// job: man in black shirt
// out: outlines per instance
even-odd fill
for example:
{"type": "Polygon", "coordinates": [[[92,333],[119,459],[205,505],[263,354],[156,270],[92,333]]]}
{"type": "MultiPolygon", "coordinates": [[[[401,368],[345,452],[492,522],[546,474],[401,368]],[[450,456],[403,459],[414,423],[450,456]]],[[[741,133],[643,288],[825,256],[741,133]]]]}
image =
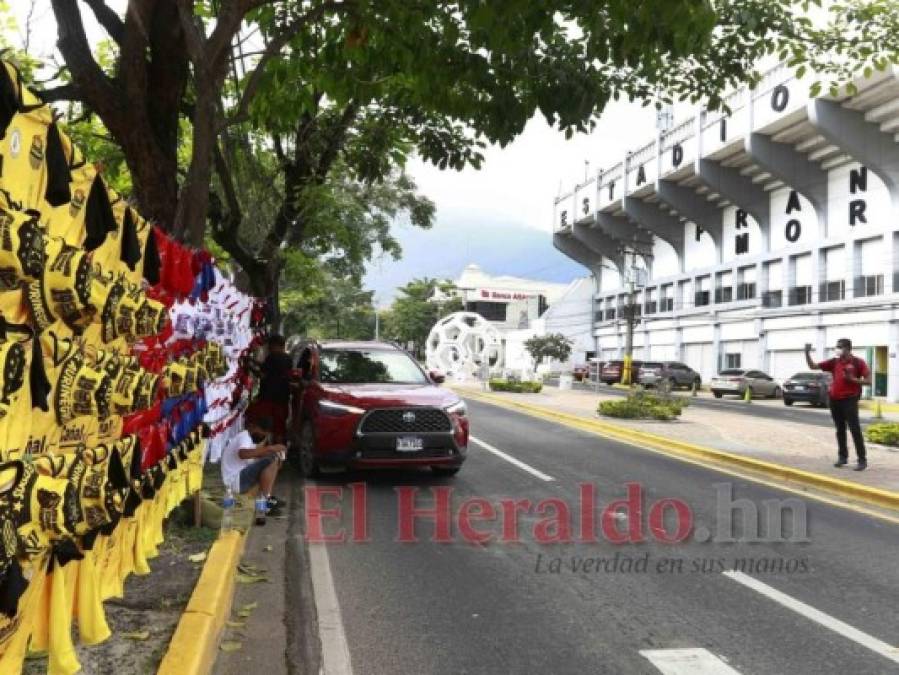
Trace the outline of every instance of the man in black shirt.
{"type": "Polygon", "coordinates": [[[258,414],[273,420],[275,442],[283,443],[286,431],[286,424],[289,413],[289,407],[291,390],[290,383],[290,372],[292,368],[292,360],[285,350],[285,337],[274,333],[268,340],[268,352],[266,357],[259,367],[260,377],[259,402],[257,408],[258,414]]]}

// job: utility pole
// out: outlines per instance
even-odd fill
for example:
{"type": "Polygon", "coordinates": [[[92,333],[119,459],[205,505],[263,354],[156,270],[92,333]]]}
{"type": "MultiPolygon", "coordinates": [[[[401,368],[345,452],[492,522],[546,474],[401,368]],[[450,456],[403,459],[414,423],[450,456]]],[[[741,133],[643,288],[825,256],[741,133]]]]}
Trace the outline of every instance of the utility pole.
{"type": "Polygon", "coordinates": [[[377,307],[375,307],[375,333],[374,337],[375,341],[379,341],[379,312],[377,307]]]}
{"type": "MultiPolygon", "coordinates": [[[[631,251],[631,264],[629,268],[625,263],[628,275],[627,283],[628,289],[627,301],[624,310],[626,322],[626,332],[625,353],[621,380],[622,384],[629,385],[633,384],[634,379],[632,369],[634,332],[636,320],[636,306],[635,302],[636,296],[636,253],[631,251]]],[[[627,256],[627,250],[624,255],[627,256]]]]}

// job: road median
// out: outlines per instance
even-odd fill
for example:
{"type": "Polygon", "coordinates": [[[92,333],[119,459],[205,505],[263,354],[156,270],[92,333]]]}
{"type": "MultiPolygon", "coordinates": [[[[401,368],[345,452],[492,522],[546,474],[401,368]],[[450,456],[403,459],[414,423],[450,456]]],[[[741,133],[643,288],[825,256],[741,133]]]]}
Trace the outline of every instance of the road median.
{"type": "Polygon", "coordinates": [[[873,506],[899,511],[899,492],[887,490],[779,464],[686,442],[580,415],[572,414],[527,402],[465,388],[458,388],[458,392],[461,396],[521,412],[546,420],[620,441],[672,455],[715,465],[745,470],[782,481],[816,489],[829,494],[851,499],[873,506]]]}

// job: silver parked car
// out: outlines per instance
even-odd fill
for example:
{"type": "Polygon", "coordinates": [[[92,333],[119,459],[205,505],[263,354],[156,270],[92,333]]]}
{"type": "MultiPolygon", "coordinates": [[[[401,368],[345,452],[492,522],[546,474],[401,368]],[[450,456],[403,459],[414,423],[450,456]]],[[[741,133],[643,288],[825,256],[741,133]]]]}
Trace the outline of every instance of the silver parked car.
{"type": "Polygon", "coordinates": [[[698,389],[701,385],[701,378],[699,373],[683,363],[672,361],[651,361],[642,363],[638,376],[638,383],[648,387],[657,387],[667,382],[671,389],[675,389],[679,387],[690,388],[696,387],[698,389]]]}
{"type": "Polygon", "coordinates": [[[725,394],[744,396],[748,387],[753,397],[765,397],[780,398],[782,394],[782,389],[776,381],[764,372],[757,370],[735,369],[727,369],[720,372],[718,376],[711,380],[710,389],[716,398],[720,398],[725,394]]]}

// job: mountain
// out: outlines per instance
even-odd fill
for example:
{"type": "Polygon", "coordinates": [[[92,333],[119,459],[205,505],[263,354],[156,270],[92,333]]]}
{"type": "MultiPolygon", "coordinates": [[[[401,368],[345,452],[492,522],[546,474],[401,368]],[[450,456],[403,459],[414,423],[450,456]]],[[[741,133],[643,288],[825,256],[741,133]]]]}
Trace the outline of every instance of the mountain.
{"type": "Polygon", "coordinates": [[[555,282],[567,282],[587,275],[588,271],[553,248],[550,232],[499,221],[474,222],[463,216],[447,216],[440,219],[431,230],[424,230],[401,224],[394,225],[393,232],[402,245],[404,255],[397,262],[385,256],[370,263],[365,278],[365,287],[375,291],[378,304],[387,304],[392,300],[396,288],[417,277],[426,277],[456,279],[468,263],[476,263],[489,275],[508,275],[555,282]]]}

